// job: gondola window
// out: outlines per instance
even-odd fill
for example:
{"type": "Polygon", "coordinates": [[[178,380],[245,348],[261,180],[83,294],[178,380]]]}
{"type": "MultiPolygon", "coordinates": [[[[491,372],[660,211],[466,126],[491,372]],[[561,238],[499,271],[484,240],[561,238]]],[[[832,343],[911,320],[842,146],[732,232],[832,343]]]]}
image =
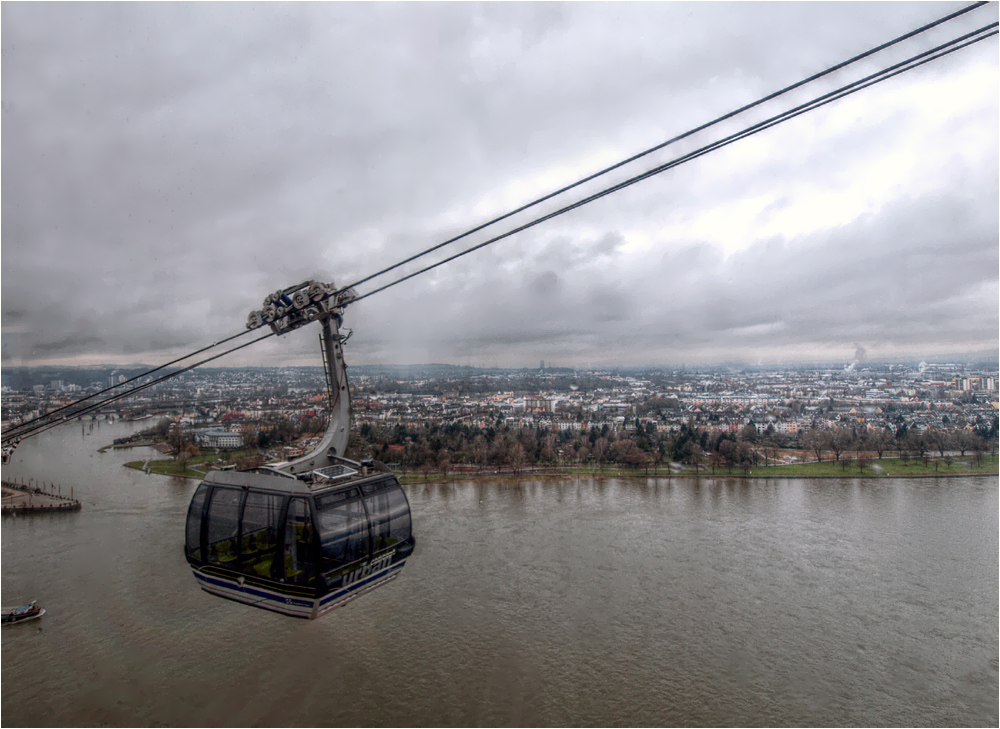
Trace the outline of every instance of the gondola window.
{"type": "Polygon", "coordinates": [[[353,563],[368,556],[370,551],[368,529],[366,515],[357,490],[351,489],[320,497],[316,500],[323,559],[324,573],[353,563]]]}
{"type": "Polygon", "coordinates": [[[244,506],[240,539],[243,572],[272,578],[275,565],[275,554],[277,546],[277,538],[280,531],[280,515],[283,498],[279,495],[256,492],[248,492],[244,506]]]}
{"type": "Polygon", "coordinates": [[[234,568],[239,555],[238,544],[239,512],[243,490],[223,487],[217,487],[212,493],[207,526],[208,560],[211,563],[234,568]]]}
{"type": "Polygon", "coordinates": [[[202,560],[201,530],[202,524],[202,513],[205,499],[208,489],[207,484],[201,483],[192,498],[188,512],[186,527],[186,549],[188,558],[198,561],[202,560]]]}
{"type": "Polygon", "coordinates": [[[410,514],[404,491],[390,481],[373,484],[371,488],[366,487],[365,492],[373,491],[365,495],[365,503],[370,519],[375,553],[410,539],[410,514]]]}
{"type": "Polygon", "coordinates": [[[289,503],[287,514],[284,541],[284,581],[294,584],[306,585],[312,583],[315,573],[315,562],[313,554],[314,531],[308,503],[302,498],[292,498],[289,503]]]}

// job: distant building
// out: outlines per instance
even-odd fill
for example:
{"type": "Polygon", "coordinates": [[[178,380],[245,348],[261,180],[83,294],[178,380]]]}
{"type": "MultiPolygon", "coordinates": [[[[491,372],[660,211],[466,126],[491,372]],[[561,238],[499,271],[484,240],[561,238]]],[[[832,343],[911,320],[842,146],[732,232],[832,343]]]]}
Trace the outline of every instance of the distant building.
{"type": "Polygon", "coordinates": [[[996,378],[992,377],[966,377],[956,379],[955,383],[960,391],[967,392],[986,390],[987,391],[994,391],[997,389],[996,384],[996,378]]]}
{"type": "Polygon", "coordinates": [[[195,438],[199,447],[225,449],[238,449],[243,447],[243,436],[239,433],[231,432],[216,428],[208,428],[194,431],[195,438]]]}

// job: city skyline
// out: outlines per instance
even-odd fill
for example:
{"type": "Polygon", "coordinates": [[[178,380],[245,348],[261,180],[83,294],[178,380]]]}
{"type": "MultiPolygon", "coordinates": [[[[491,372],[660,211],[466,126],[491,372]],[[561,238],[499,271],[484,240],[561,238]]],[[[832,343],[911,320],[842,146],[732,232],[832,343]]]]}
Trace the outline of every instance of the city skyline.
{"type": "MultiPolygon", "coordinates": [[[[951,3],[719,5],[540,5],[3,5],[3,365],[155,365],[239,331],[266,293],[313,278],[345,284],[631,154],[959,8],[951,3]]],[[[531,367],[542,361],[578,367],[708,366],[733,360],[751,365],[934,359],[995,353],[998,345],[998,124],[996,40],[991,39],[679,168],[349,307],[344,325],[356,331],[346,351],[349,364],[451,363],[478,367],[531,367]]],[[[318,365],[317,332],[310,328],[242,351],[216,364],[232,366],[318,365]]],[[[816,87],[821,93],[997,18],[990,4],[816,87]]],[[[691,139],[630,171],[630,175],[786,108],[784,102],[691,139]]]]}

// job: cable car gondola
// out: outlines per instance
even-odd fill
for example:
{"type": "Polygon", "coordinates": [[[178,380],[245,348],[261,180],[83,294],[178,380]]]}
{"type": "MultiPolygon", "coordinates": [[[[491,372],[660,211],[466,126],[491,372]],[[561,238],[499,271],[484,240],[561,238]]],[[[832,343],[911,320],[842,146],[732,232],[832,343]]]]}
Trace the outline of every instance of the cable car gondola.
{"type": "Polygon", "coordinates": [[[252,329],[267,323],[279,335],[312,321],[320,321],[322,350],[330,400],[330,422],[318,447],[301,458],[245,471],[213,471],[199,484],[190,503],[186,525],[185,555],[201,588],[211,594],[295,617],[316,618],[347,601],[396,577],[415,547],[409,504],[397,478],[381,463],[354,461],[344,458],[350,427],[350,404],[342,347],[345,337],[339,333],[344,306],[354,297],[353,291],[339,292],[331,285],[309,281],[265,298],[263,310],[250,313],[246,327],[252,329]]]}
{"type": "Polygon", "coordinates": [[[296,617],[314,618],[397,576],[414,547],[408,501],[394,474],[378,471],[370,475],[345,466],[332,466],[317,470],[308,481],[260,472],[214,471],[196,489],[189,508],[186,533],[186,556],[202,589],[212,594],[296,617]]]}

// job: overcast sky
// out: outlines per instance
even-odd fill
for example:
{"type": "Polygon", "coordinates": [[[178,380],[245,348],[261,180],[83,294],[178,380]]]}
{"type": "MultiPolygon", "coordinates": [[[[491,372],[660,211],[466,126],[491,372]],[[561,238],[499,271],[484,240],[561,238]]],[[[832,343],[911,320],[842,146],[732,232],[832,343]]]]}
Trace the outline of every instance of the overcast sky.
{"type": "MultiPolygon", "coordinates": [[[[753,3],[72,4],[4,2],[2,19],[2,364],[157,364],[238,331],[268,292],[312,278],[346,284],[540,195],[963,6],[937,3],[753,3]]],[[[996,37],[629,188],[358,303],[347,310],[349,364],[447,362],[479,366],[590,366],[851,360],[861,348],[872,358],[921,358],[998,348],[998,198],[998,46],[996,37]]],[[[792,97],[708,131],[609,176],[614,182],[951,37],[998,19],[995,3],[792,97]]],[[[316,326],[253,346],[214,364],[319,364],[316,326]]]]}

